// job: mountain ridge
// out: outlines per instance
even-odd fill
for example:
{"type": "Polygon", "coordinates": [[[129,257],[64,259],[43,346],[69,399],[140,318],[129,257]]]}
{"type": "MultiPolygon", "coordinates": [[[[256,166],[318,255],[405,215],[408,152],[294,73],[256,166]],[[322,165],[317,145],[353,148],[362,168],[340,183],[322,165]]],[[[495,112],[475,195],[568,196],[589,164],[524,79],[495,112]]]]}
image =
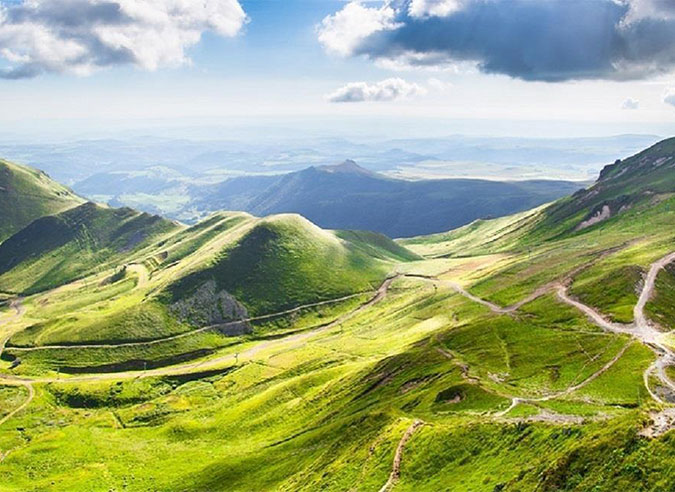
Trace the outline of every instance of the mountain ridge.
{"type": "Polygon", "coordinates": [[[577,191],[581,184],[561,181],[536,180],[516,182],[503,182],[467,179],[427,180],[408,181],[389,177],[368,170],[350,160],[336,165],[311,167],[300,171],[279,176],[233,178],[206,190],[198,200],[188,207],[203,213],[217,209],[238,209],[260,216],[284,213],[299,213],[325,229],[369,230],[383,233],[391,237],[406,237],[442,231],[463,225],[475,219],[506,215],[533,207],[577,191]]]}
{"type": "Polygon", "coordinates": [[[0,222],[0,243],[4,240],[36,219],[74,207],[86,201],[76,195],[69,189],[52,180],[47,174],[39,170],[0,159],[0,214],[3,218],[0,222]]]}

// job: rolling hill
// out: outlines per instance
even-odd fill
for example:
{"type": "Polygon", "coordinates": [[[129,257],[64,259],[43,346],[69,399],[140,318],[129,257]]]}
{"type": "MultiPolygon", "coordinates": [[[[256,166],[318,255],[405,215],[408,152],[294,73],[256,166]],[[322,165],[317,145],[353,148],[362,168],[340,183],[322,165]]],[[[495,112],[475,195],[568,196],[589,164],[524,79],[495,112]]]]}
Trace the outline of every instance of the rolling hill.
{"type": "Polygon", "coordinates": [[[66,188],[53,181],[43,172],[0,159],[0,217],[0,243],[17,231],[28,225],[34,220],[44,216],[58,213],[81,204],[85,201],[66,188]]]}
{"type": "Polygon", "coordinates": [[[178,228],[174,223],[165,219],[129,209],[112,209],[89,202],[56,215],[46,216],[36,220],[0,244],[0,290],[15,293],[31,293],[62,285],[103,268],[112,261],[117,264],[153,239],[178,228]]]}
{"type": "Polygon", "coordinates": [[[14,359],[69,372],[113,370],[162,365],[201,356],[240,340],[237,336],[278,332],[339,313],[341,309],[363,302],[383,283],[395,263],[412,261],[420,258],[379,233],[323,230],[298,215],[281,215],[260,219],[244,213],[218,212],[192,228],[127,208],[116,209],[89,202],[66,211],[36,220],[0,245],[0,289],[8,297],[20,295],[42,298],[42,306],[53,305],[55,310],[6,340],[6,358],[13,352],[39,347],[44,350],[14,359]],[[50,353],[51,347],[82,347],[81,352],[72,352],[50,353]],[[90,310],[87,301],[67,303],[64,299],[89,299],[99,308],[90,310]],[[293,312],[293,324],[285,319],[293,312]],[[203,329],[214,329],[215,333],[199,332],[203,329]]]}
{"type": "MultiPolygon", "coordinates": [[[[669,490],[675,480],[675,349],[673,301],[675,279],[675,197],[672,141],[667,141],[607,168],[593,187],[548,205],[501,218],[476,221],[452,231],[393,242],[380,234],[323,230],[297,214],[259,218],[243,213],[216,213],[193,227],[176,227],[116,261],[114,257],[79,281],[10,300],[1,314],[0,415],[1,489],[88,491],[92,488],[165,491],[464,490],[475,492],[669,490]],[[608,217],[588,222],[605,205],[611,209],[608,217]]],[[[41,257],[74,257],[72,251],[49,247],[41,257]]]]}
{"type": "Polygon", "coordinates": [[[215,281],[217,290],[223,290],[232,295],[247,308],[249,314],[258,315],[281,311],[295,306],[343,296],[359,292],[372,291],[382,282],[393,262],[409,261],[419,258],[385,237],[374,234],[324,231],[299,215],[280,215],[263,219],[234,244],[222,251],[209,266],[182,279],[170,288],[173,302],[192,294],[210,281],[215,281]]]}
{"type": "Polygon", "coordinates": [[[461,226],[476,219],[506,215],[534,207],[577,191],[582,185],[561,181],[535,181],[503,182],[463,179],[409,181],[389,178],[366,170],[349,160],[339,165],[311,167],[303,171],[280,176],[246,177],[234,178],[214,187],[199,190],[198,198],[188,205],[188,209],[206,212],[220,209],[245,211],[260,216],[283,213],[299,213],[323,228],[340,229],[372,230],[393,237],[407,237],[442,231],[461,226]]]}

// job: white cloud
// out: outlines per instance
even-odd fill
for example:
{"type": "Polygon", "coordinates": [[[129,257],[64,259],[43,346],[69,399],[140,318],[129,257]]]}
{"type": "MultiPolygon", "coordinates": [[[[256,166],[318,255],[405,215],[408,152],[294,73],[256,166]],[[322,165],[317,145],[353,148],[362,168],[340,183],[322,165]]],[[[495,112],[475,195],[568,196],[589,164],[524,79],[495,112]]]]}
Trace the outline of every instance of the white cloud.
{"type": "Polygon", "coordinates": [[[622,109],[627,110],[635,110],[639,109],[639,101],[631,98],[629,98],[624,101],[622,105],[622,109]]]}
{"type": "Polygon", "coordinates": [[[444,17],[461,9],[461,0],[411,0],[408,10],[410,16],[414,18],[434,17],[444,17]]]}
{"type": "Polygon", "coordinates": [[[176,66],[189,62],[186,50],[199,42],[203,33],[210,31],[222,36],[235,36],[246,22],[246,14],[237,0],[25,0],[19,3],[0,5],[0,55],[12,65],[0,74],[3,78],[23,78],[35,76],[45,72],[68,73],[87,75],[100,68],[124,64],[132,64],[142,69],[153,70],[163,66],[176,66]]]}
{"type": "Polygon", "coordinates": [[[665,103],[670,105],[675,106],[675,88],[670,88],[666,93],[664,97],[664,101],[665,103]]]}
{"type": "Polygon", "coordinates": [[[342,56],[350,56],[361,42],[369,36],[379,31],[394,29],[396,25],[393,20],[395,12],[388,4],[378,8],[366,7],[355,1],[348,4],[334,15],[325,17],[317,29],[319,42],[330,52],[342,56]]]}
{"type": "Polygon", "coordinates": [[[630,10],[624,22],[628,23],[647,18],[666,20],[675,18],[675,3],[671,0],[628,0],[630,10]]]}
{"type": "Polygon", "coordinates": [[[334,92],[327,97],[328,101],[336,103],[353,102],[393,101],[426,94],[427,90],[423,87],[417,84],[408,82],[400,78],[390,78],[374,84],[369,84],[365,82],[355,82],[347,84],[334,92]]]}

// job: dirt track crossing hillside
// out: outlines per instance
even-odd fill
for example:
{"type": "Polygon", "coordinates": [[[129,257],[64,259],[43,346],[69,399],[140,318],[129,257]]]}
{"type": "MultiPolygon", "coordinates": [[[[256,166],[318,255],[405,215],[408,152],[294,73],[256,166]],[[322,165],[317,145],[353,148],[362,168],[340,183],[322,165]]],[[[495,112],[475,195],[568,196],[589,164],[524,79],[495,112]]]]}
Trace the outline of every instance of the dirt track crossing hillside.
{"type": "Polygon", "coordinates": [[[221,367],[226,363],[253,357],[259,352],[276,344],[281,345],[292,343],[297,344],[342,324],[385,298],[391,285],[398,276],[386,278],[371,299],[353,310],[330,323],[305,332],[282,338],[261,342],[237,354],[229,354],[211,359],[174,366],[145,371],[139,371],[93,374],[63,378],[46,377],[38,378],[30,378],[7,375],[0,375],[0,384],[51,383],[74,383],[94,381],[111,381],[153,377],[182,375],[221,367]]]}
{"type": "Polygon", "coordinates": [[[380,490],[379,492],[389,492],[400,478],[400,470],[405,446],[418,428],[425,424],[420,420],[415,420],[405,432],[400,441],[397,447],[394,458],[391,472],[387,481],[380,490]]]}

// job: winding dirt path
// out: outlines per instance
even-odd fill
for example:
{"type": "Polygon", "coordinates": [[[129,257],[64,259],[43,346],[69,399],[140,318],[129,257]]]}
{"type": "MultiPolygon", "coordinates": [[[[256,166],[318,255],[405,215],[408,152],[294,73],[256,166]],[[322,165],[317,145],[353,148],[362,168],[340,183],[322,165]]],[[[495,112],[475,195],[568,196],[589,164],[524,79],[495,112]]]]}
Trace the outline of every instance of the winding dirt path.
{"type": "Polygon", "coordinates": [[[420,420],[415,420],[405,432],[400,441],[397,447],[393,461],[392,470],[386,483],[382,487],[379,492],[389,492],[400,478],[400,468],[401,466],[404,448],[417,429],[425,424],[420,420]]]}
{"type": "Polygon", "coordinates": [[[675,384],[670,380],[665,372],[666,367],[675,364],[675,353],[663,341],[665,335],[654,327],[645,314],[645,306],[653,295],[656,279],[660,270],[675,260],[675,251],[651,265],[650,269],[646,278],[644,287],[634,310],[635,327],[633,335],[651,348],[657,354],[657,359],[645,372],[643,376],[647,389],[653,398],[663,404],[670,403],[665,401],[651,390],[649,384],[649,377],[654,372],[660,381],[675,394],[675,384]]]}
{"type": "Polygon", "coordinates": [[[26,408],[32,401],[35,395],[35,391],[32,384],[29,382],[20,382],[15,384],[9,383],[3,381],[3,384],[8,384],[14,386],[22,386],[26,388],[28,392],[27,398],[21,405],[1,419],[0,420],[0,426],[1,426],[17,414],[26,408]]]}
{"type": "Polygon", "coordinates": [[[660,270],[664,268],[675,260],[675,251],[651,265],[650,269],[646,278],[645,283],[637,304],[634,309],[634,318],[638,329],[651,329],[651,324],[645,314],[644,310],[647,303],[651,298],[654,292],[656,279],[660,270]]]}
{"type": "MultiPolygon", "coordinates": [[[[496,314],[506,314],[513,313],[524,305],[555,289],[560,300],[582,312],[599,327],[611,333],[630,335],[651,349],[657,355],[657,359],[643,374],[644,384],[651,397],[660,404],[668,404],[649,387],[649,376],[655,373],[661,383],[675,393],[675,384],[668,377],[665,371],[668,366],[675,365],[675,354],[664,342],[664,334],[655,328],[645,315],[645,307],[654,292],[656,279],[661,269],[675,261],[675,251],[657,261],[651,265],[638,301],[634,309],[634,323],[630,324],[613,323],[604,318],[597,310],[576,300],[569,296],[565,280],[544,285],[522,300],[508,307],[502,307],[472,294],[455,282],[445,281],[432,277],[416,276],[447,285],[466,298],[487,307],[496,314]]],[[[507,409],[496,414],[503,417],[519,403],[546,401],[567,395],[585,386],[607,371],[620,359],[630,344],[626,344],[614,358],[585,380],[562,391],[538,398],[524,398],[512,397],[512,403],[507,409]]],[[[568,281],[572,274],[571,273],[567,277],[568,281]]]]}
{"type": "Polygon", "coordinates": [[[366,293],[357,293],[337,298],[303,305],[283,311],[260,316],[240,319],[215,325],[211,325],[175,335],[151,340],[134,342],[127,342],[112,344],[88,344],[66,345],[44,345],[32,347],[9,347],[14,352],[29,352],[49,350],[95,349],[107,349],[124,348],[144,346],[150,346],[188,337],[204,332],[221,328],[225,328],[251,322],[261,321],[294,314],[306,309],[336,304],[364,295],[366,293]]]}
{"type": "Polygon", "coordinates": [[[149,281],[150,275],[148,269],[145,265],[138,263],[133,263],[126,266],[127,271],[130,272],[136,273],[138,279],[136,287],[138,289],[143,287],[147,285],[149,281]]]}
{"type": "Polygon", "coordinates": [[[591,307],[580,302],[570,297],[567,291],[567,286],[560,284],[556,288],[558,297],[560,300],[582,312],[598,326],[603,329],[614,333],[625,334],[632,334],[631,326],[609,322],[597,311],[591,307]]]}
{"type": "Polygon", "coordinates": [[[224,363],[231,362],[236,362],[242,359],[251,358],[261,351],[275,345],[298,344],[344,323],[367,309],[383,300],[386,296],[391,285],[400,276],[394,276],[386,279],[381,285],[371,299],[333,321],[309,331],[278,339],[261,342],[241,352],[190,363],[145,371],[135,371],[112,373],[91,374],[64,378],[44,377],[28,378],[4,374],[0,374],[0,384],[8,384],[61,383],[72,383],[115,380],[140,379],[149,377],[182,375],[204,370],[221,368],[224,363]]]}
{"type": "Polygon", "coordinates": [[[675,385],[668,377],[665,371],[666,367],[675,364],[675,354],[664,341],[664,333],[660,332],[648,319],[644,309],[654,293],[656,279],[660,270],[675,260],[675,251],[653,263],[650,267],[642,290],[634,309],[634,322],[628,325],[613,323],[608,321],[594,309],[571,298],[567,293],[566,288],[562,285],[558,287],[558,296],[561,300],[585,313],[592,321],[605,330],[617,333],[630,335],[648,347],[656,354],[657,358],[655,362],[651,364],[643,374],[644,385],[652,398],[662,404],[670,404],[652,390],[649,383],[650,375],[655,374],[662,384],[675,394],[675,385]]]}

